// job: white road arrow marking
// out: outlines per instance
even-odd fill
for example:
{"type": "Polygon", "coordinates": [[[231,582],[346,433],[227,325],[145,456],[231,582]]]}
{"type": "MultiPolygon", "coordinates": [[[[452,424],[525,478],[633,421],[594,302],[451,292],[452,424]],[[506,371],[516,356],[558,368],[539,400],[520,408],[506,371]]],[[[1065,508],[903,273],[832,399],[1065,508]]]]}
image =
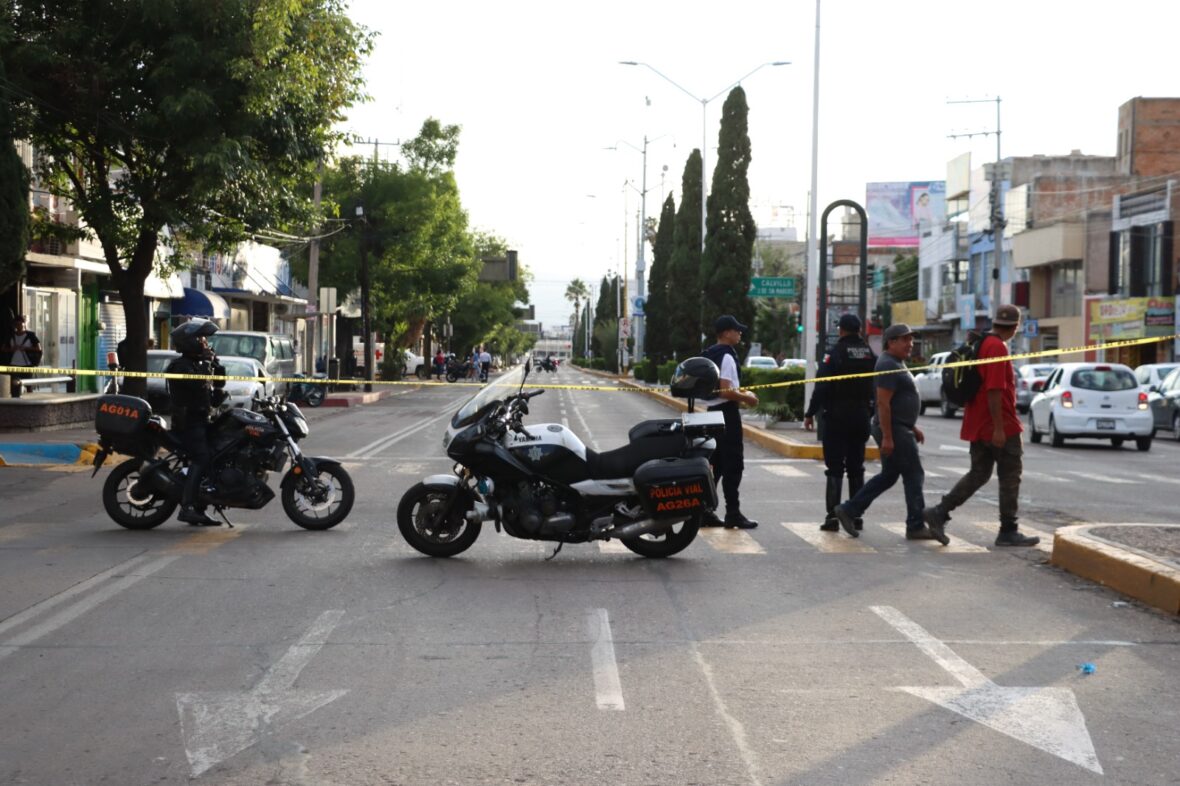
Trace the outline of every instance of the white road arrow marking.
{"type": "Polygon", "coordinates": [[[947,646],[894,608],[887,606],[874,606],[870,609],[897,630],[959,682],[962,687],[901,687],[896,689],[925,699],[1020,741],[1099,774],[1104,774],[1073,691],[1065,688],[1001,687],[992,682],[947,646]]]}
{"type": "Polygon", "coordinates": [[[290,689],[300,672],[318,652],[343,615],[343,610],[329,610],[320,615],[300,641],[291,647],[250,692],[177,693],[177,704],[187,756],[194,777],[255,744],[270,730],[301,718],[346,694],[348,690],[316,691],[290,689]]]}

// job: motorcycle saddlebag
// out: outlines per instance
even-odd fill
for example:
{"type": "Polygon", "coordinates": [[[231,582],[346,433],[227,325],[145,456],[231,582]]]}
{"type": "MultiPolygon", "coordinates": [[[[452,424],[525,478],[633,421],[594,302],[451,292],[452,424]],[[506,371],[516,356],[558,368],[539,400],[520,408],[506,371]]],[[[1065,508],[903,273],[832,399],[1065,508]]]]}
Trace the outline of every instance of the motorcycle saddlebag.
{"type": "Polygon", "coordinates": [[[152,408],[148,402],[138,397],[118,394],[108,394],[99,397],[95,417],[95,428],[99,435],[103,446],[123,454],[132,455],[139,454],[150,448],[149,419],[152,415],[152,408]]]}
{"type": "Polygon", "coordinates": [[[683,519],[689,514],[715,509],[717,502],[716,490],[710,466],[705,458],[665,458],[648,461],[640,466],[634,476],[634,482],[639,496],[647,514],[654,519],[683,519]]]}

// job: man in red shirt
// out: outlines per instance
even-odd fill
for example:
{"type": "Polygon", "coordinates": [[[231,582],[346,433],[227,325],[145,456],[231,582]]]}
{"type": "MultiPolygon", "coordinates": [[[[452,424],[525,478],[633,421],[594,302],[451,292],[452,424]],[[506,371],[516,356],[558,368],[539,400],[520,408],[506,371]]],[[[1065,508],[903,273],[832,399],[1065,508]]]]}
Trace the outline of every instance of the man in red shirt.
{"type": "MultiPolygon", "coordinates": [[[[952,511],[963,504],[990,479],[994,466],[998,477],[1000,529],[995,546],[1033,546],[1040,542],[1038,537],[1026,536],[1019,532],[1017,523],[1018,497],[1022,471],[1022,425],[1016,413],[1014,368],[1010,359],[976,366],[983,380],[979,390],[965,408],[960,437],[970,443],[971,468],[942,499],[936,506],[923,510],[923,519],[931,530],[941,533],[952,511]]],[[[992,329],[983,339],[978,352],[979,359],[1006,358],[1009,354],[1007,344],[1017,332],[1020,322],[1020,309],[1013,305],[1001,305],[997,310],[992,329]]]]}

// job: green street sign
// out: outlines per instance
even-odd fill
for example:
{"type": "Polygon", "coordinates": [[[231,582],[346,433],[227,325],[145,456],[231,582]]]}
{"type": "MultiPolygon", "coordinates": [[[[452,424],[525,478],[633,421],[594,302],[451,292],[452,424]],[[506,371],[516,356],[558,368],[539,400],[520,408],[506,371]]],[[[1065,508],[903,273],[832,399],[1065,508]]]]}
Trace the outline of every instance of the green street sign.
{"type": "Polygon", "coordinates": [[[751,288],[748,294],[752,297],[783,298],[797,298],[797,277],[751,277],[751,288]]]}

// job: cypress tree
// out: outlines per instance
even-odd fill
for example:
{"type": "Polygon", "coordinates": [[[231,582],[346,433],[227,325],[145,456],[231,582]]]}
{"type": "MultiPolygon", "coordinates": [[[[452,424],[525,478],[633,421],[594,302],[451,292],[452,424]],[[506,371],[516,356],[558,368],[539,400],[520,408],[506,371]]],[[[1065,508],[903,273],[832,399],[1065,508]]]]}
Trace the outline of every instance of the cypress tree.
{"type": "Polygon", "coordinates": [[[653,255],[648,284],[648,296],[645,312],[645,353],[660,363],[671,357],[671,342],[669,336],[669,296],[668,287],[674,238],[675,208],[673,196],[669,193],[663,205],[653,246],[653,255]]]}
{"type": "Polygon", "coordinates": [[[682,178],[681,203],[674,222],[673,245],[667,287],[669,293],[668,308],[668,333],[672,351],[677,359],[698,355],[701,348],[701,297],[699,278],[701,261],[700,230],[700,205],[702,182],[702,164],[700,151],[694,148],[686,162],[682,178]]]}
{"type": "Polygon", "coordinates": [[[723,106],[717,160],[707,204],[705,251],[701,263],[700,286],[704,300],[703,310],[706,317],[711,320],[722,314],[731,314],[744,324],[751,325],[755,310],[748,294],[752,269],[753,248],[756,237],[756,227],[749,209],[749,186],[747,174],[751,158],[751,145],[748,133],[748,110],[744,90],[739,86],[731,91],[723,106]]]}

